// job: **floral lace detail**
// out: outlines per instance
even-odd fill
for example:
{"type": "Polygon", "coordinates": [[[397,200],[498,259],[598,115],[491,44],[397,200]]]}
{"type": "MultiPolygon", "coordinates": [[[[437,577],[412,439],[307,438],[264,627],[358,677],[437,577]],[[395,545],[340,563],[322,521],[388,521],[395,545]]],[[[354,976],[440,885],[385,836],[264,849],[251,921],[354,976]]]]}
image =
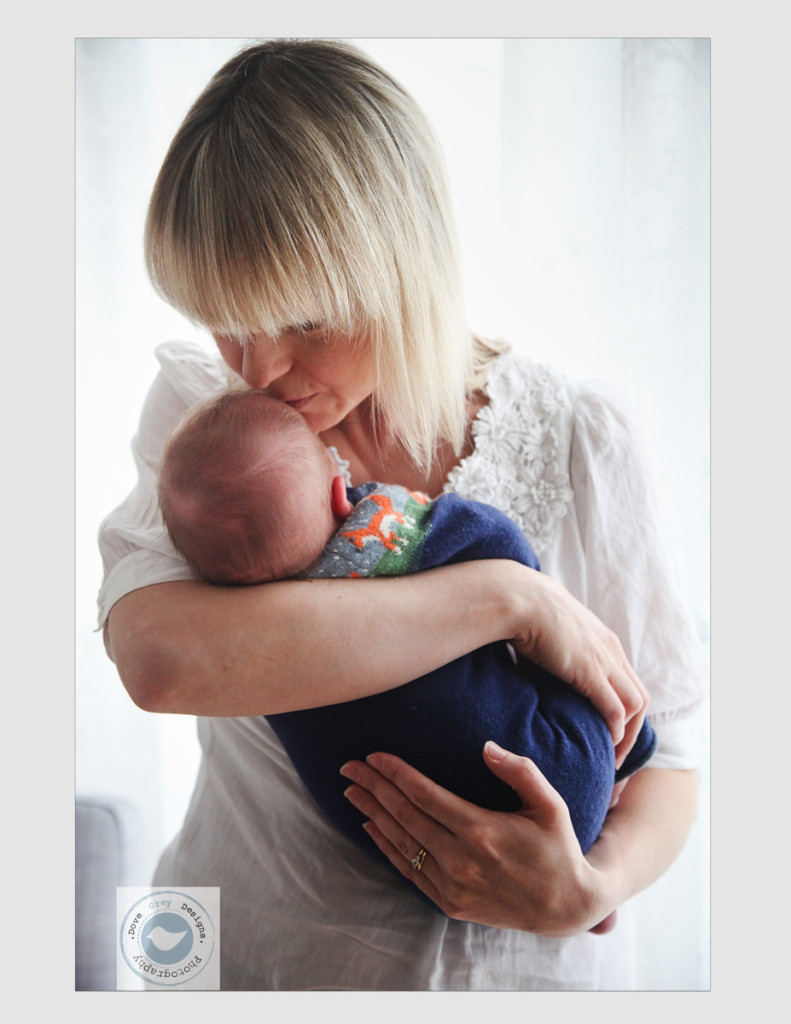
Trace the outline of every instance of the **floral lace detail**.
{"type": "Polygon", "coordinates": [[[350,461],[342,458],[339,454],[335,446],[329,445],[327,448],[337,464],[339,471],[339,475],[342,475],[348,487],[352,487],[352,483],[350,471],[350,461]]]}
{"type": "Polygon", "coordinates": [[[562,403],[561,397],[562,379],[545,368],[509,353],[499,358],[484,389],[491,400],[479,412],[472,426],[475,447],[472,453],[452,470],[443,489],[456,492],[465,497],[494,505],[511,517],[525,534],[539,555],[549,544],[559,521],[566,513],[573,496],[568,475],[558,467],[558,426],[562,403]]]}

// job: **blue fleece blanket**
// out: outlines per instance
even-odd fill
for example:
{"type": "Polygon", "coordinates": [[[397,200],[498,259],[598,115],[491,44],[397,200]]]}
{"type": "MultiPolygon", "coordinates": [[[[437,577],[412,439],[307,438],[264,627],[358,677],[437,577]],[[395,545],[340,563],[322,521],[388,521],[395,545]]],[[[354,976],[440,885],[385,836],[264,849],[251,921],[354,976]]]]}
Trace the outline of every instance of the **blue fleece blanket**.
{"type": "MultiPolygon", "coordinates": [[[[389,864],[362,829],[362,815],[342,796],[348,782],[337,773],[344,763],[380,750],[398,755],[434,781],[471,802],[490,809],[512,811],[521,805],[516,793],[487,770],[482,758],[483,743],[491,738],[507,749],[531,758],[566,802],[583,852],[596,840],[607,813],[614,783],[640,769],[653,754],[657,739],[647,721],[625,764],[616,774],[612,740],[603,719],[588,701],[568,686],[532,663],[515,659],[506,643],[495,643],[477,650],[422,677],[388,692],[336,705],[267,717],[317,805],[352,842],[389,864]]],[[[516,524],[493,507],[447,494],[434,501],[399,487],[368,484],[348,492],[355,509],[308,574],[315,577],[360,577],[401,574],[474,559],[513,559],[538,570],[538,560],[516,524]]]]}

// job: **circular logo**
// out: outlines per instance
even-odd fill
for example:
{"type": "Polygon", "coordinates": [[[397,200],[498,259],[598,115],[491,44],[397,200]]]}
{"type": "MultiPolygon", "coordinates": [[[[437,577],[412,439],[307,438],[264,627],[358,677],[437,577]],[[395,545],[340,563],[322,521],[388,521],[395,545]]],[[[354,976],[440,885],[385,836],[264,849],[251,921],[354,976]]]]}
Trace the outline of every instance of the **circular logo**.
{"type": "Polygon", "coordinates": [[[126,914],[121,925],[120,942],[124,959],[132,971],[153,984],[172,986],[183,984],[198,975],[208,963],[214,950],[215,933],[213,923],[203,906],[187,893],[165,890],[151,893],[137,900],[126,914]]]}

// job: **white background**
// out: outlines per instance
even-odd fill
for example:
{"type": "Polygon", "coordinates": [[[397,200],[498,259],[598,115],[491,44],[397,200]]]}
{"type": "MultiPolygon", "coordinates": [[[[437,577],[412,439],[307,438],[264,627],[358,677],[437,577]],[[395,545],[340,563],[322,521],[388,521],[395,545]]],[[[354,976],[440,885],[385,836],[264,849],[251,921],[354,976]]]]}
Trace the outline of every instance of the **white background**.
{"type": "MultiPolygon", "coordinates": [[[[579,377],[595,376],[614,384],[639,411],[666,497],[669,524],[678,537],[681,573],[702,645],[708,642],[709,211],[709,42],[704,39],[466,39],[358,39],[359,43],[413,92],[436,127],[446,152],[466,262],[471,326],[484,333],[504,335],[516,346],[579,377]]],[[[190,718],[148,715],[132,706],[104,653],[95,625],[94,599],[102,573],[95,538],[100,519],[125,496],[135,480],[129,444],[147,387],[156,371],[153,348],[174,336],[210,343],[155,297],[142,270],[141,235],[148,195],[170,139],[194,98],[218,66],[244,43],[242,39],[114,39],[77,40],[76,145],[77,167],[77,793],[120,796],[131,804],[140,819],[136,885],[146,883],[162,845],[178,830],[198,763],[194,724],[190,718]]],[[[707,770],[701,812],[692,842],[667,877],[638,901],[644,921],[640,984],[650,988],[708,988],[707,770]]]]}

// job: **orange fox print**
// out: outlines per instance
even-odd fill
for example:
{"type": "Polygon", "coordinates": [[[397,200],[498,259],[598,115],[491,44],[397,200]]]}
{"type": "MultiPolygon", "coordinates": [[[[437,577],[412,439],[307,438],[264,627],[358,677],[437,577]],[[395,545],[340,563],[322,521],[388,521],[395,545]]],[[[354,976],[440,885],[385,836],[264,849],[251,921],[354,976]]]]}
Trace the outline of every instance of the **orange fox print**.
{"type": "Polygon", "coordinates": [[[395,524],[412,525],[415,521],[410,517],[406,516],[394,509],[390,498],[382,494],[372,494],[367,496],[367,500],[373,502],[378,508],[365,527],[345,532],[342,535],[350,540],[361,551],[370,540],[378,540],[388,551],[400,551],[403,541],[391,527],[395,524]]]}

